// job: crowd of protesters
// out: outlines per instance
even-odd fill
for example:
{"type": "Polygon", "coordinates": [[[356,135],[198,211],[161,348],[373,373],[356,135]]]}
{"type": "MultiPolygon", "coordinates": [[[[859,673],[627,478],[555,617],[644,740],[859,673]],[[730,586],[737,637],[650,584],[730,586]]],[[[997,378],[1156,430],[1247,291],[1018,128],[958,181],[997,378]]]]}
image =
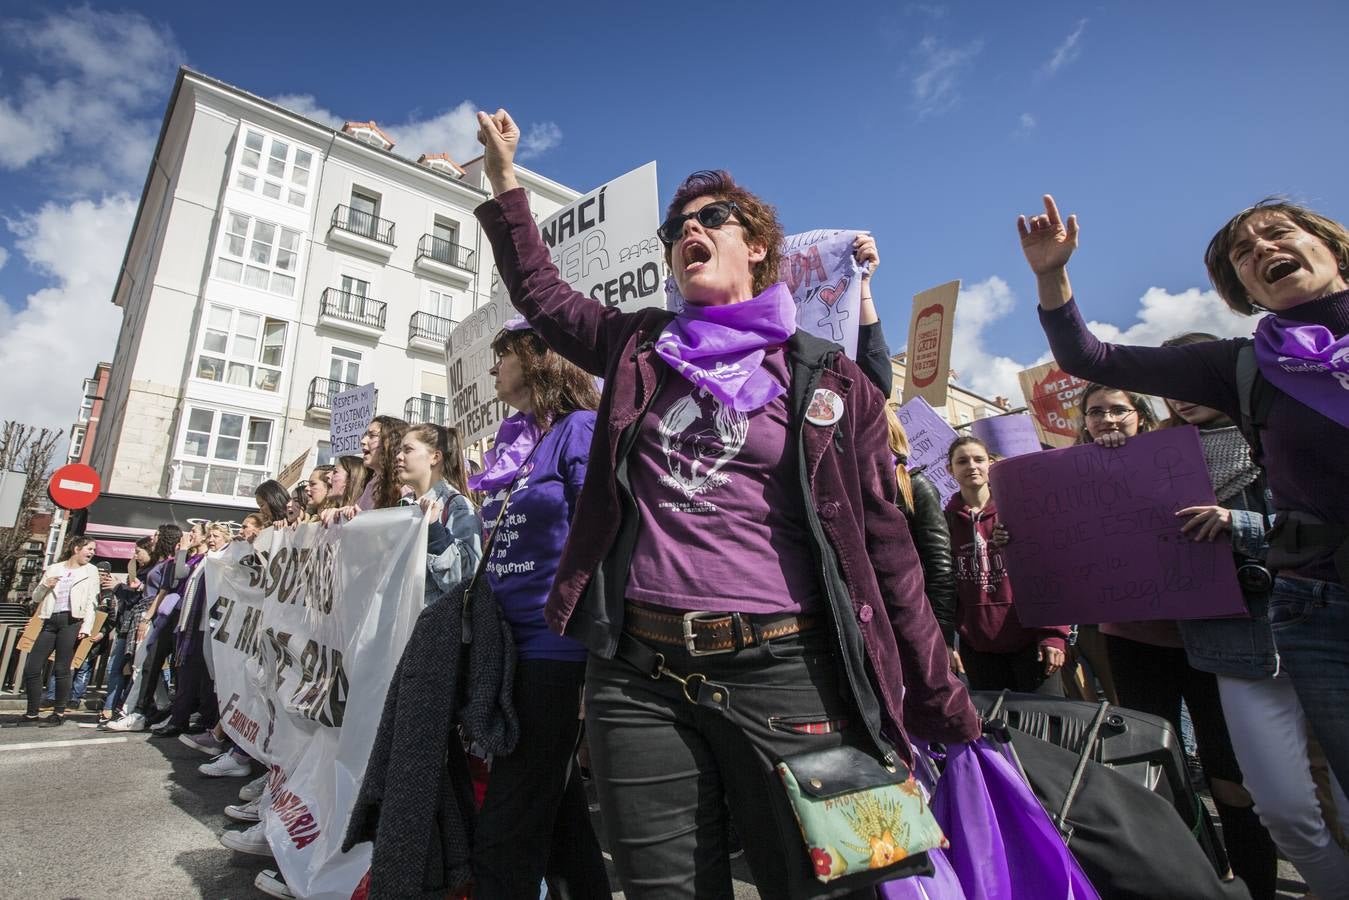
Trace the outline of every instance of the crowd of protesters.
{"type": "MultiPolygon", "coordinates": [[[[891,767],[914,764],[913,742],[960,745],[982,734],[969,690],[1101,698],[1160,717],[1179,735],[1192,722],[1199,765],[1218,814],[1232,872],[1255,899],[1275,896],[1277,855],[1290,860],[1320,900],[1349,896],[1348,804],[1340,787],[1349,777],[1349,488],[1349,282],[1349,235],[1342,225],[1289,202],[1264,203],[1235,215],[1214,237],[1205,258],[1217,291],[1236,313],[1265,313],[1253,341],[1184,333],[1156,348],[1101,343],[1087,330],[1065,273],[1079,230],[1053,203],[1017,224],[1024,253],[1039,285],[1039,316],[1058,364],[1090,383],[1080,397],[1081,441],[1114,451],[1149,430],[1197,427],[1217,503],[1178,510],[1176,530],[1191,540],[1230,542],[1248,616],[1222,619],[1022,626],[1004,558],[1018,539],[1000,520],[988,476],[999,460],[986,443],[968,434],[950,444],[945,465],[959,489],[943,506],[932,480],[908,466],[909,440],[888,402],[891,373],[870,290],[880,257],[870,237],[859,238],[864,320],[857,362],[797,328],[795,303],[777,278],[782,231],[772,208],[722,172],[697,172],[678,188],[658,233],[686,309],[618,312],[577,293],[559,275],[512,169],[518,130],[505,112],[479,118],[493,196],[477,213],[519,317],[494,339],[497,397],[512,410],[474,475],[456,429],[377,416],[360,439],[361,454],[316,467],[300,484],[262,483],[243,526],[164,527],[137,543],[132,574],[124,583],[92,565],[93,542],[77,537],[36,594],[43,625],[24,673],[28,720],[55,727],[82,695],[92,663],[71,666],[77,641],[93,636],[108,658],[103,728],[172,737],[212,757],[202,776],[250,778],[256,766],[224,733],[203,642],[210,625],[201,560],[271,528],[336,527],[370,510],[415,504],[428,516],[425,602],[431,606],[483,571],[514,641],[513,708],[520,731],[514,751],[496,756],[477,804],[469,866],[476,898],[608,896],[609,884],[577,755],[583,752],[617,878],[628,897],[729,897],[731,853],[741,845],[763,896],[873,896],[874,887],[830,884],[804,850],[774,762],[821,751],[862,754],[891,767]],[[51,715],[40,718],[43,664],[55,652],[51,715]],[[483,552],[510,508],[510,536],[483,552]],[[98,607],[109,613],[100,632],[91,634],[98,607]]],[[[251,780],[226,815],[258,824],[262,779],[251,780]]],[[[261,823],[221,838],[239,852],[269,854],[261,823]]]]}

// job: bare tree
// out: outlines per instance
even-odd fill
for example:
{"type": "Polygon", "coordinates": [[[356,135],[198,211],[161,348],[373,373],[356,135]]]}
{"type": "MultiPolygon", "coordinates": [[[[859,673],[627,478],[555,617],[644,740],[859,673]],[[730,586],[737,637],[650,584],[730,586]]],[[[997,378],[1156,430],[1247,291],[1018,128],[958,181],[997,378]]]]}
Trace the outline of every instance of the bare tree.
{"type": "Polygon", "coordinates": [[[38,509],[52,470],[52,455],[64,431],[26,425],[13,420],[6,420],[0,430],[0,470],[24,473],[26,477],[17,520],[13,528],[0,528],[0,598],[7,597],[14,581],[17,565],[25,545],[30,537],[29,529],[32,517],[38,509]]]}

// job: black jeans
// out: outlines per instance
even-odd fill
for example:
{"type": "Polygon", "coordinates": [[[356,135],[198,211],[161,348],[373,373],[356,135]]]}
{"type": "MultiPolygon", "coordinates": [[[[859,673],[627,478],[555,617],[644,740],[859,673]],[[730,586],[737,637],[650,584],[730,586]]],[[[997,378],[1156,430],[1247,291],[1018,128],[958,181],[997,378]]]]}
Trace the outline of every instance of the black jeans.
{"type": "Polygon", "coordinates": [[[54,674],[56,679],[55,713],[64,713],[70,698],[73,677],[72,664],[79,631],[84,620],[71,617],[70,611],[56,612],[45,620],[25,663],[23,679],[27,700],[27,716],[32,717],[38,716],[43,684],[42,673],[47,659],[55,648],[54,674]]]}
{"type": "Polygon", "coordinates": [[[728,689],[734,717],[686,701],[677,683],[665,677],[655,681],[623,660],[590,656],[586,677],[586,724],[607,841],[627,899],[688,898],[724,900],[733,896],[727,841],[728,805],[761,896],[768,898],[845,896],[872,898],[875,890],[851,891],[818,883],[770,753],[780,756],[847,745],[865,746],[866,730],[845,694],[829,634],[823,627],[804,635],[791,635],[731,653],[692,657],[681,648],[650,645],[664,654],[668,668],[684,677],[695,672],[728,689]]]}
{"type": "Polygon", "coordinates": [[[219,717],[218,705],[214,689],[214,684],[206,665],[204,648],[194,642],[185,647],[186,651],[178,662],[175,678],[175,692],[170,709],[170,719],[173,726],[184,729],[188,726],[192,712],[201,711],[201,727],[209,730],[217,724],[219,717]]]}
{"type": "Polygon", "coordinates": [[[982,652],[966,647],[962,643],[960,654],[971,689],[995,691],[1008,690],[1021,693],[1032,693],[1044,696],[1063,697],[1064,691],[1061,677],[1058,671],[1048,675],[1044,673],[1044,662],[1038,658],[1039,648],[1035,643],[1021,650],[1003,653],[982,652]]]}
{"type": "Polygon", "coordinates": [[[175,631],[181,609],[176,608],[163,621],[152,624],[151,635],[147,635],[147,640],[153,640],[147,650],[144,665],[137,678],[139,698],[134,708],[128,711],[140,713],[151,719],[157,712],[155,703],[158,681],[166,663],[174,651],[175,631]]]}
{"type": "Polygon", "coordinates": [[[581,731],[580,698],[586,663],[527,658],[516,665],[513,700],[520,725],[519,743],[510,755],[494,757],[486,791],[473,836],[474,898],[487,900],[537,900],[541,880],[547,880],[551,896],[560,900],[585,900],[611,896],[602,853],[591,825],[585,791],[573,762],[581,731]]]}

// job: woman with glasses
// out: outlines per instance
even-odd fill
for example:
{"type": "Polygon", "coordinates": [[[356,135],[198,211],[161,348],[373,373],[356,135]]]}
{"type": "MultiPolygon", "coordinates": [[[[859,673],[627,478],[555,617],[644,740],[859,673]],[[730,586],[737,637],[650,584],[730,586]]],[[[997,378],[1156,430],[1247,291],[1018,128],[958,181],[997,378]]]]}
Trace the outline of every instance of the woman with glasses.
{"type": "Polygon", "coordinates": [[[972,740],[981,729],[967,694],[950,670],[943,638],[923,593],[922,571],[897,496],[881,394],[837,346],[796,329],[795,303],[777,275],[782,231],[773,209],[723,172],[696,172],[677,190],[658,233],[686,308],[680,313],[609,309],[567,286],[552,263],[512,167],[520,130],[505,112],[478,115],[493,198],[476,210],[513,303],[550,348],[604,382],[586,478],[544,615],[550,628],[588,647],[584,705],[593,769],[615,866],[627,897],[729,897],[728,806],[762,896],[873,896],[873,890],[819,883],[773,763],[800,752],[851,748],[897,769],[911,758],[906,734],[949,743],[972,740]]]}
{"type": "Polygon", "coordinates": [[[1349,233],[1342,224],[1294,203],[1266,200],[1233,216],[1215,233],[1205,253],[1205,264],[1220,297],[1238,314],[1268,313],[1258,322],[1254,340],[1231,340],[1152,348],[1102,343],[1089,332],[1075,302],[1065,266],[1077,247],[1079,230],[1074,215],[1063,221],[1052,197],[1044,196],[1045,213],[1017,221],[1024,253],[1037,278],[1041,320],[1058,364],[1072,374],[1217,409],[1242,426],[1266,472],[1278,518],[1271,534],[1269,565],[1277,574],[1270,600],[1270,619],[1277,647],[1314,732],[1341,784],[1349,783],[1349,712],[1343,700],[1349,685],[1349,453],[1349,275],[1349,233]]]}

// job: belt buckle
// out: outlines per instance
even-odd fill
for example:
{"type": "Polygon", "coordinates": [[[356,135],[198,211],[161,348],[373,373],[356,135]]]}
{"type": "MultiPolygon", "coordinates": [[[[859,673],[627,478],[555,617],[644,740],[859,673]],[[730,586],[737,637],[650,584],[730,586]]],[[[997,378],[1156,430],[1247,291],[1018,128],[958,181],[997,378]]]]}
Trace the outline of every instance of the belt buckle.
{"type": "Polygon", "coordinates": [[[716,613],[701,611],[692,611],[684,614],[682,621],[682,631],[684,646],[689,655],[695,657],[721,654],[731,652],[736,649],[734,639],[730,647],[722,649],[701,650],[696,648],[695,644],[696,636],[693,629],[694,623],[700,621],[713,621],[724,618],[730,619],[729,614],[716,613]]]}

